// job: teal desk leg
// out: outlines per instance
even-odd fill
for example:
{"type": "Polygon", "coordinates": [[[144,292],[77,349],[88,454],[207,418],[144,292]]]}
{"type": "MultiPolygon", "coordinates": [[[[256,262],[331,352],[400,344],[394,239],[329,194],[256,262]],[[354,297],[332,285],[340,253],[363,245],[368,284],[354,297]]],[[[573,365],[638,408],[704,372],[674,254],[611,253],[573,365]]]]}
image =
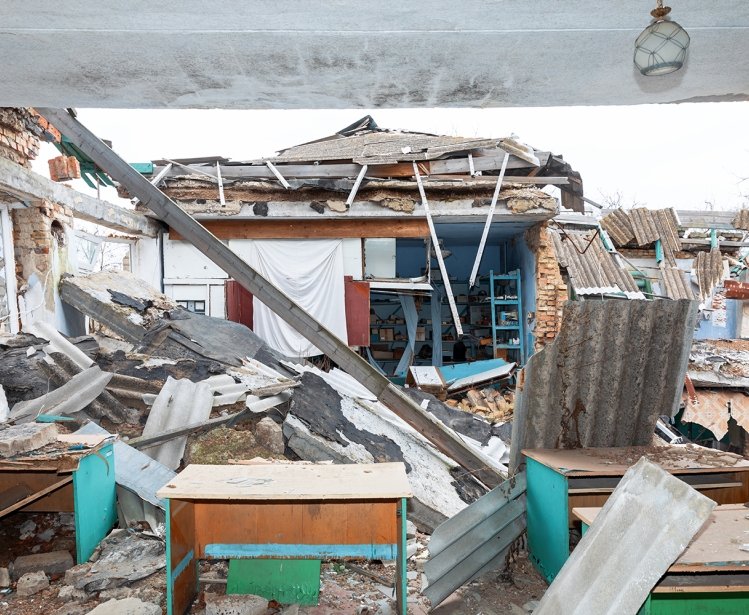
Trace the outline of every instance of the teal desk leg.
{"type": "Polygon", "coordinates": [[[407,615],[407,600],[408,596],[407,579],[407,556],[406,503],[406,499],[402,498],[398,509],[399,525],[399,535],[397,552],[396,573],[396,590],[397,612],[400,615],[407,615]]]}
{"type": "Polygon", "coordinates": [[[565,476],[530,458],[526,458],[527,500],[527,529],[530,558],[535,567],[549,583],[553,580],[569,556],[569,522],[568,499],[568,482],[565,476]]]}
{"type": "Polygon", "coordinates": [[[103,538],[107,535],[117,521],[116,502],[116,493],[113,446],[110,444],[101,448],[95,453],[87,455],[81,459],[78,467],[73,474],[74,517],[76,536],[76,557],[79,564],[87,561],[103,538]]]}

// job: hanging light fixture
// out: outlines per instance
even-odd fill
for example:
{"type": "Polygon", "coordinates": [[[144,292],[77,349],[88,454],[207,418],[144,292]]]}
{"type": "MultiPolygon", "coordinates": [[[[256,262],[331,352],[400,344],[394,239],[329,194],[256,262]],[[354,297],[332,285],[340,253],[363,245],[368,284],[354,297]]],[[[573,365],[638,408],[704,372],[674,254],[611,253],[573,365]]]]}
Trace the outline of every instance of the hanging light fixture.
{"type": "Polygon", "coordinates": [[[672,8],[663,6],[663,0],[657,0],[657,6],[651,13],[654,20],[638,37],[635,42],[634,63],[643,75],[650,76],[664,75],[678,70],[683,67],[690,41],[688,33],[677,23],[666,18],[672,8]]]}

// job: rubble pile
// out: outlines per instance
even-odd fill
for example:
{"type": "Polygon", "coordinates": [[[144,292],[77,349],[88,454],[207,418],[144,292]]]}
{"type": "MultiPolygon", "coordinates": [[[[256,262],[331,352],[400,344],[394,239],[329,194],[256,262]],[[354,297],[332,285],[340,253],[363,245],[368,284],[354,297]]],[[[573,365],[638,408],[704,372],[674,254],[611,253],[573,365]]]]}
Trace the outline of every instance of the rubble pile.
{"type": "MultiPolygon", "coordinates": [[[[15,443],[0,449],[1,462],[29,467],[51,458],[75,468],[69,448],[97,454],[102,443],[113,443],[119,527],[103,540],[89,560],[73,566],[75,543],[68,540],[58,552],[44,542],[33,547],[40,555],[61,560],[51,570],[33,561],[13,572],[24,560],[0,561],[0,572],[9,567],[8,585],[18,600],[51,595],[61,604],[58,615],[74,615],[104,608],[131,608],[119,602],[130,601],[139,613],[163,606],[165,504],[155,493],[188,463],[231,464],[259,458],[284,463],[362,463],[400,461],[405,464],[414,495],[409,505],[409,518],[415,525],[408,546],[409,565],[425,557],[428,532],[488,492],[488,488],[434,446],[423,434],[413,429],[350,376],[334,368],[326,372],[310,365],[293,363],[267,347],[252,331],[240,324],[191,313],[130,275],[104,272],[84,277],[65,277],[60,290],[66,301],[98,323],[95,335],[69,339],[43,323],[22,334],[0,338],[0,384],[7,400],[7,415],[0,414],[0,440],[15,443]]],[[[403,389],[430,414],[491,459],[502,472],[508,447],[491,421],[455,408],[417,389],[403,389]]],[[[376,588],[358,601],[364,612],[386,612],[395,598],[376,588]]],[[[323,576],[323,586],[335,586],[340,573],[328,566],[330,585],[323,576]]],[[[416,570],[409,577],[415,597],[421,581],[416,570]]],[[[45,537],[27,523],[24,536],[45,537]]],[[[348,578],[362,574],[347,569],[348,578]]],[[[382,576],[389,579],[393,572],[388,568],[382,576]]]]}
{"type": "Polygon", "coordinates": [[[492,423],[502,423],[512,419],[514,404],[514,391],[510,389],[500,391],[494,388],[489,387],[481,389],[469,389],[461,400],[450,399],[445,402],[452,407],[481,416],[492,423]]]}

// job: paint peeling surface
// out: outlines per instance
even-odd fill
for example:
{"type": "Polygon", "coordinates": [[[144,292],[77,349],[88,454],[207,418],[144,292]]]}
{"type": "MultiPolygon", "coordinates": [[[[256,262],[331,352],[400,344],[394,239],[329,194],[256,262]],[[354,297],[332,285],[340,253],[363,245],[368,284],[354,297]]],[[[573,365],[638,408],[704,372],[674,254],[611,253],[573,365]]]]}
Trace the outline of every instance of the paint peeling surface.
{"type": "Polygon", "coordinates": [[[697,303],[688,301],[632,301],[604,300],[600,301],[570,302],[565,304],[561,330],[554,342],[532,357],[519,376],[513,425],[511,468],[517,468],[521,461],[521,450],[528,448],[564,448],[649,445],[659,415],[673,416],[679,407],[697,313],[697,303]]]}

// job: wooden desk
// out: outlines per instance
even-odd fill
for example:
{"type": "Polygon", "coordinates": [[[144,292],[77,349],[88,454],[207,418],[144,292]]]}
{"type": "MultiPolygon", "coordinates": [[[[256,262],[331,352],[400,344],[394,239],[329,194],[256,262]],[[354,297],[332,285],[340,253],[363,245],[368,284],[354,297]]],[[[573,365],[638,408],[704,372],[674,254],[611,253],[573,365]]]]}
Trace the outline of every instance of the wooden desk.
{"type": "Polygon", "coordinates": [[[604,504],[628,468],[644,456],[720,504],[739,504],[749,501],[749,461],[737,455],[691,445],[683,446],[602,448],[566,450],[552,449],[535,449],[522,451],[526,459],[528,540],[531,560],[542,575],[550,582],[557,574],[569,556],[569,530],[572,524],[572,507],[599,507],[604,504]]]}
{"type": "Polygon", "coordinates": [[[397,564],[397,607],[399,613],[406,614],[406,500],[411,494],[403,462],[376,464],[319,465],[285,464],[208,466],[190,465],[156,494],[167,501],[167,606],[169,615],[186,613],[197,592],[197,562],[202,559],[279,558],[312,559],[331,558],[342,559],[355,558],[395,560],[397,564]]]}
{"type": "MultiPolygon", "coordinates": [[[[681,613],[714,613],[743,615],[749,612],[749,552],[741,550],[740,546],[749,542],[749,509],[742,505],[721,505],[716,507],[699,532],[654,588],[640,611],[640,615],[663,615],[681,613]]],[[[601,511],[600,507],[573,508],[573,515],[582,522],[583,535],[601,511]]]]}

